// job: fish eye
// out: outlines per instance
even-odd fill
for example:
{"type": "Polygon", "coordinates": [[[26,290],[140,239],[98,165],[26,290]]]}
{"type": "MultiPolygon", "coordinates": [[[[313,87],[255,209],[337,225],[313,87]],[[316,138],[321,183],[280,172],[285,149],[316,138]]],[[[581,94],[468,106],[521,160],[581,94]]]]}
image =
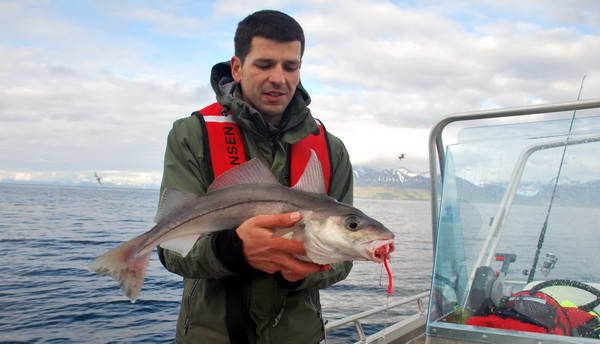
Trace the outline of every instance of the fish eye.
{"type": "Polygon", "coordinates": [[[351,215],[353,216],[348,216],[345,221],[345,226],[348,230],[352,231],[356,231],[358,228],[360,224],[360,220],[357,216],[351,215]]]}

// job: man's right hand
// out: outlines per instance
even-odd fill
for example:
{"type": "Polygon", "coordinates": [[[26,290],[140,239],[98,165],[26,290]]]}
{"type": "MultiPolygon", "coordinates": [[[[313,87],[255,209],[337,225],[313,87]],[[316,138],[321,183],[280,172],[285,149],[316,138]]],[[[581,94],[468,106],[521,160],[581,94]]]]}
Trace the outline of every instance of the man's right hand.
{"type": "Polygon", "coordinates": [[[296,224],[301,218],[300,212],[294,212],[275,215],[258,215],[247,220],[236,229],[237,234],[243,243],[243,251],[246,261],[254,268],[272,274],[280,270],[287,280],[299,280],[311,274],[327,270],[331,267],[302,261],[295,258],[292,254],[301,255],[306,255],[303,242],[273,236],[273,228],[279,228],[290,227],[296,224]]]}

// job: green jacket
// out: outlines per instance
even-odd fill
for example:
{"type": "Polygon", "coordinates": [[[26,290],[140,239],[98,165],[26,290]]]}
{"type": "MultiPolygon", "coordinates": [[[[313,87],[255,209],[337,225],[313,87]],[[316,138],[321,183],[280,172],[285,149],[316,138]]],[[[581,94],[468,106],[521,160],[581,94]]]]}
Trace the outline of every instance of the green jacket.
{"type": "MultiPolygon", "coordinates": [[[[319,290],[346,278],[352,266],[351,262],[333,264],[332,270],[312,275],[292,286],[286,285],[272,275],[264,274],[242,280],[238,279],[247,311],[255,324],[256,343],[318,343],[324,336],[324,332],[319,295],[319,290]]],[[[200,237],[189,254],[184,257],[175,252],[159,248],[162,262],[168,270],[184,277],[184,287],[176,334],[176,343],[229,343],[226,321],[226,291],[234,274],[217,258],[213,244],[215,232],[200,237]]],[[[300,84],[294,98],[286,110],[282,123],[276,128],[264,121],[258,112],[241,99],[239,84],[232,81],[229,64],[221,63],[213,67],[211,82],[216,93],[218,102],[233,111],[233,117],[241,128],[245,140],[249,158],[257,157],[267,165],[282,184],[289,185],[288,153],[290,145],[316,130],[316,124],[307,107],[311,100],[300,84]]],[[[168,188],[199,194],[205,193],[209,184],[207,171],[209,167],[205,164],[202,133],[198,119],[193,116],[176,120],[168,136],[161,193],[168,188]]],[[[342,141],[328,133],[331,147],[332,173],[330,195],[342,202],[352,204],[352,170],[347,152],[342,141]]]]}

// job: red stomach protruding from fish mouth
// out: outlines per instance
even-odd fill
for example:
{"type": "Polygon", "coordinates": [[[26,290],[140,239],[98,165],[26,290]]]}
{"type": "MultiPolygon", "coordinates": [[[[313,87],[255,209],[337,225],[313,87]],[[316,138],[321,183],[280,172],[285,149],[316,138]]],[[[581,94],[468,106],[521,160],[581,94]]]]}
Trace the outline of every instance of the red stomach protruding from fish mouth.
{"type": "Polygon", "coordinates": [[[373,261],[381,263],[388,258],[390,254],[394,251],[394,245],[393,240],[375,240],[368,243],[367,247],[367,251],[370,256],[369,259],[373,261]]]}

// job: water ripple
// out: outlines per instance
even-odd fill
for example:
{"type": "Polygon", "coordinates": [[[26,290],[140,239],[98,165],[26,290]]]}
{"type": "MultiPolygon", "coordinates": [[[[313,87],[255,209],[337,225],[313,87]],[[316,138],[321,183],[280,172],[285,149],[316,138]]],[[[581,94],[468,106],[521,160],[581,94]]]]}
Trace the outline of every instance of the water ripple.
{"type": "MultiPolygon", "coordinates": [[[[149,190],[9,185],[0,185],[0,251],[9,252],[10,264],[0,264],[0,343],[86,343],[92,340],[104,343],[158,343],[173,342],[183,283],[180,277],[165,271],[154,254],[151,260],[141,299],[133,305],[121,292],[118,286],[110,277],[94,275],[86,267],[98,255],[128,239],[151,228],[158,196],[158,190],[149,190]]],[[[355,262],[353,271],[347,279],[321,293],[324,317],[331,320],[386,304],[386,278],[380,286],[381,268],[373,268],[373,263],[355,262]]],[[[391,298],[401,297],[406,290],[421,291],[429,287],[429,271],[431,267],[430,242],[425,239],[431,234],[427,223],[406,231],[391,264],[399,285],[403,285],[391,298]],[[404,264],[406,256],[410,257],[411,264],[404,264]]],[[[393,223],[418,223],[418,219],[429,219],[427,202],[367,202],[358,205],[367,213],[393,223]],[[398,221],[398,212],[404,209],[408,218],[398,221]]],[[[328,343],[332,344],[349,342],[355,335],[354,327],[350,326],[339,329],[329,336],[328,343]]],[[[364,322],[367,333],[377,330],[386,319],[364,322]]],[[[404,313],[394,312],[389,317],[401,317],[404,313]]]]}

